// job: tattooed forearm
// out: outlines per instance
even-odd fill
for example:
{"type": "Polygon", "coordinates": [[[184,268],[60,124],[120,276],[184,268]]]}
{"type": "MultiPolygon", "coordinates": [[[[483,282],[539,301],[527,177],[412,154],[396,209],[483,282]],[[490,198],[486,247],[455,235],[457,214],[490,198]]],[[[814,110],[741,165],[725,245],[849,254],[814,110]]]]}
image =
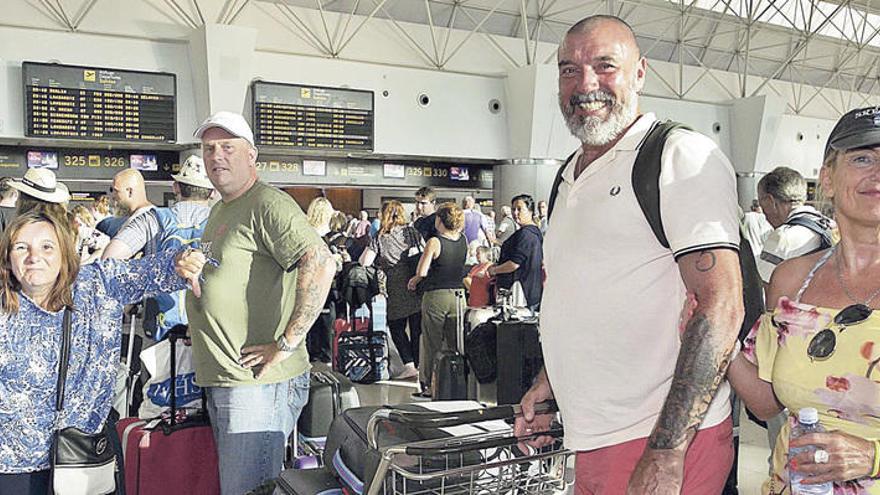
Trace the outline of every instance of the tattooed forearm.
{"type": "Polygon", "coordinates": [[[682,343],[671,387],[654,430],[649,440],[649,447],[653,449],[674,449],[685,445],[690,434],[696,432],[722,380],[728,366],[730,350],[727,343],[722,339],[704,314],[698,314],[691,319],[682,337],[682,343]]]}
{"type": "Polygon", "coordinates": [[[716,266],[717,260],[715,253],[711,251],[702,251],[696,261],[696,269],[700,272],[706,273],[710,271],[716,266]]]}
{"type": "Polygon", "coordinates": [[[335,262],[326,246],[321,245],[310,248],[300,259],[297,266],[297,280],[295,292],[295,306],[285,332],[286,340],[293,345],[297,345],[304,337],[323,309],[336,269],[335,262]]]}

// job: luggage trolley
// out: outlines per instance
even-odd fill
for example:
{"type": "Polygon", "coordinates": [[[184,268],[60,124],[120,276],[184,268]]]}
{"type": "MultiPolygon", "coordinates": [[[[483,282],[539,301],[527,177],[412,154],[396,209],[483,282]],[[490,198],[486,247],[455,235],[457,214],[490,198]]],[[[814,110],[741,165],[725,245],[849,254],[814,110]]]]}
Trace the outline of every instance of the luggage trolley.
{"type": "MultiPolygon", "coordinates": [[[[537,495],[560,493],[573,481],[566,471],[566,463],[574,453],[561,447],[562,427],[556,426],[549,431],[518,438],[514,436],[510,428],[386,447],[382,449],[382,457],[372,481],[364,491],[364,495],[427,495],[488,494],[537,495]],[[546,434],[554,438],[552,445],[536,451],[529,446],[529,452],[521,452],[517,444],[546,434]]],[[[388,421],[419,428],[446,428],[495,420],[508,420],[522,414],[519,404],[481,409],[452,412],[417,412],[381,409],[374,413],[367,426],[367,441],[372,449],[378,448],[379,423],[388,421]]],[[[554,402],[537,405],[536,413],[556,411],[554,402]]]]}

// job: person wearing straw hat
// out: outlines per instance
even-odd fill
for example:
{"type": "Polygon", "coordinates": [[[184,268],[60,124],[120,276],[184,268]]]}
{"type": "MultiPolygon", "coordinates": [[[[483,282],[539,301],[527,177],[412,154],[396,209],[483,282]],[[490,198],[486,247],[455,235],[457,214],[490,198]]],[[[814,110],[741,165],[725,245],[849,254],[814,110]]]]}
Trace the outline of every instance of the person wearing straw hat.
{"type": "Polygon", "coordinates": [[[32,168],[27,171],[22,179],[10,183],[11,187],[20,192],[17,204],[17,213],[22,214],[32,210],[50,205],[59,205],[61,209],[50,207],[56,213],[67,210],[63,207],[70,199],[68,188],[62,183],[56,180],[56,176],[51,170],[44,168],[32,168]]]}
{"type": "MultiPolygon", "coordinates": [[[[211,197],[214,189],[205,172],[204,163],[200,157],[192,155],[181,165],[179,173],[171,177],[175,180],[172,186],[178,202],[168,209],[179,225],[201,226],[200,233],[209,214],[211,197]]],[[[146,255],[156,253],[163,229],[159,217],[161,213],[158,208],[152,208],[151,214],[141,215],[132,219],[122,227],[104,251],[102,258],[128,259],[141,251],[146,255]]]]}

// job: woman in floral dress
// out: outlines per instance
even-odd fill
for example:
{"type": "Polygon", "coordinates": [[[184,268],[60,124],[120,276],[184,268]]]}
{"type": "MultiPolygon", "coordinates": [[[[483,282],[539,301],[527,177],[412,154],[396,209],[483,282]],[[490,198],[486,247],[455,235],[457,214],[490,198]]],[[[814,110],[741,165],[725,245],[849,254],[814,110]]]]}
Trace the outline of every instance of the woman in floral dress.
{"type": "Polygon", "coordinates": [[[727,376],[737,393],[759,418],[770,418],[787,407],[790,420],[780,433],[773,454],[771,478],[764,484],[764,494],[788,494],[788,468],[807,474],[807,482],[834,482],[834,494],[880,494],[880,349],[880,275],[880,109],[870,108],[850,111],[836,125],[829,138],[820,179],[823,192],[832,201],[841,239],[832,249],[783,262],[775,270],[766,295],[769,308],[775,308],[760,319],[745,342],[743,352],[733,359],[727,376]],[[826,433],[808,434],[792,442],[793,446],[814,445],[817,451],[805,451],[788,460],[790,430],[800,409],[806,407],[816,408],[826,433]]]}

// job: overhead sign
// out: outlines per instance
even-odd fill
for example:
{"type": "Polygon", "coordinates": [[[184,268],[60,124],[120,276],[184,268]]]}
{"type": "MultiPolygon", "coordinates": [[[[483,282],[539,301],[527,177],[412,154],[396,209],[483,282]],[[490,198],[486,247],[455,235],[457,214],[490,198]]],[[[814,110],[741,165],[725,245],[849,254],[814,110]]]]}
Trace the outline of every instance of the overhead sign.
{"type": "Polygon", "coordinates": [[[257,145],[287,147],[305,150],[368,151],[374,148],[373,92],[369,91],[265,82],[257,81],[252,84],[253,110],[253,126],[257,145]]]}
{"type": "Polygon", "coordinates": [[[115,174],[124,169],[131,168],[139,170],[146,180],[172,180],[170,175],[179,171],[179,153],[174,151],[108,150],[47,148],[43,147],[26,147],[0,146],[0,176],[22,178],[27,169],[40,167],[51,168],[59,179],[84,179],[111,180],[115,174]]]}
{"type": "Polygon", "coordinates": [[[256,166],[258,173],[263,180],[270,183],[296,185],[346,185],[350,186],[415,187],[427,186],[449,188],[478,189],[490,190],[493,186],[493,173],[491,165],[463,165],[444,163],[432,163],[402,162],[392,163],[369,160],[341,159],[325,159],[323,167],[324,174],[320,176],[311,172],[313,165],[310,161],[288,156],[260,154],[256,166]]]}
{"type": "Polygon", "coordinates": [[[167,73],[157,73],[30,62],[23,62],[22,66],[25,100],[25,135],[29,137],[147,142],[174,142],[176,138],[176,75],[167,73]]]}

